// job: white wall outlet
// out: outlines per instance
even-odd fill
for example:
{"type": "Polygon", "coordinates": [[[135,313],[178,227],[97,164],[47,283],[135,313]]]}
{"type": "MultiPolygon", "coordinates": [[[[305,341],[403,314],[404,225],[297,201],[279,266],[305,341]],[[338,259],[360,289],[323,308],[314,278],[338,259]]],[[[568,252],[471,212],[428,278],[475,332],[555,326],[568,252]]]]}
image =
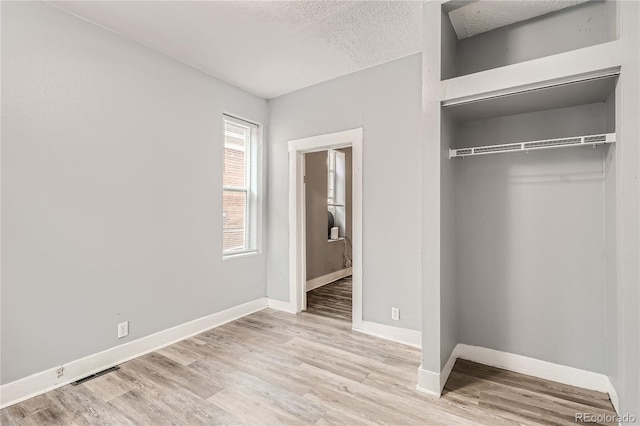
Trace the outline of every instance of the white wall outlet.
{"type": "Polygon", "coordinates": [[[57,378],[61,378],[63,376],[64,372],[64,368],[61,364],[56,370],[56,374],[57,378]]]}
{"type": "Polygon", "coordinates": [[[392,307],[391,312],[391,319],[397,321],[399,321],[400,317],[400,312],[399,308],[395,307],[392,307]]]}
{"type": "Polygon", "coordinates": [[[129,325],[128,321],[124,321],[126,322],[119,323],[118,326],[118,331],[117,335],[118,339],[125,337],[129,334],[129,325]]]}

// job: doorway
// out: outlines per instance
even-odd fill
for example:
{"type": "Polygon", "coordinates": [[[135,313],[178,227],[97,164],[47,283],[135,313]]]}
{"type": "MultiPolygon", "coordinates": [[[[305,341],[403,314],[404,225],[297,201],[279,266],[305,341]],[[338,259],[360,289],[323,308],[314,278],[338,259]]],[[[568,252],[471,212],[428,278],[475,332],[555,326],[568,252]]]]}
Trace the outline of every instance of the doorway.
{"type": "Polygon", "coordinates": [[[306,296],[307,274],[306,207],[305,174],[305,155],[324,151],[351,148],[352,164],[351,180],[352,184],[352,213],[351,230],[352,256],[351,260],[352,274],[352,327],[359,330],[362,326],[362,150],[362,128],[289,141],[289,164],[290,168],[289,191],[289,228],[290,296],[291,309],[297,313],[306,310],[307,300],[306,296]]]}
{"type": "Polygon", "coordinates": [[[306,280],[307,312],[344,321],[350,324],[352,319],[352,147],[305,153],[305,205],[306,255],[306,280]]]}

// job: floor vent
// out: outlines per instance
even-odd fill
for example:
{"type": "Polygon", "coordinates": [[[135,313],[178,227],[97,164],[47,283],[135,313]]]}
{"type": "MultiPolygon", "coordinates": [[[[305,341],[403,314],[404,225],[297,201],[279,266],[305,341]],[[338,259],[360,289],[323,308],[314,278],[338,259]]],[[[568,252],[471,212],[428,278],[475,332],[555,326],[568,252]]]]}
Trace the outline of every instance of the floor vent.
{"type": "Polygon", "coordinates": [[[116,371],[120,368],[118,366],[114,366],[88,376],[71,383],[74,386],[76,386],[84,383],[95,378],[99,377],[114,371],[116,371]]]}

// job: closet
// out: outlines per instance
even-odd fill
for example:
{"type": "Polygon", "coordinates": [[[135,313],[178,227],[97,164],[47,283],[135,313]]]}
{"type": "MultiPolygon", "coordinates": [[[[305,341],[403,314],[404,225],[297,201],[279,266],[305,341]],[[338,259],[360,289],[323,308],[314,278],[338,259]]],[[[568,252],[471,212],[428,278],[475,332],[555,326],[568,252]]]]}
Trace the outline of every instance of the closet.
{"type": "Polygon", "coordinates": [[[616,164],[622,161],[617,149],[621,119],[621,84],[626,76],[619,51],[620,2],[595,0],[566,2],[483,2],[451,1],[441,4],[439,45],[430,49],[440,59],[438,68],[425,76],[425,88],[435,84],[439,98],[438,113],[426,113],[428,127],[440,129],[439,195],[440,211],[440,362],[445,380],[448,361],[456,344],[477,346],[611,377],[616,361],[616,255],[619,208],[617,201],[621,180],[616,164]],[[438,120],[437,126],[428,120],[438,120]]]}

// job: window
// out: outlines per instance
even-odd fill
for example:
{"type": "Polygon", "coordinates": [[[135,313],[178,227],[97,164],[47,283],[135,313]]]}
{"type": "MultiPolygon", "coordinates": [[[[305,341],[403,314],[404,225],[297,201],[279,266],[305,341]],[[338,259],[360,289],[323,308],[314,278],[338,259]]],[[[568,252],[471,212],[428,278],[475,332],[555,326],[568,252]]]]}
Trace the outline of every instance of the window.
{"type": "MultiPolygon", "coordinates": [[[[346,234],[346,212],[345,201],[346,197],[345,182],[345,153],[337,150],[328,150],[327,169],[327,200],[328,210],[333,218],[333,226],[338,228],[338,236],[343,238],[346,234]]],[[[329,229],[329,238],[331,238],[331,229],[329,229]]]]}
{"type": "Polygon", "coordinates": [[[224,123],[224,159],[223,182],[223,256],[257,251],[258,216],[257,171],[257,133],[258,127],[254,124],[224,115],[223,119],[224,123]]]}

